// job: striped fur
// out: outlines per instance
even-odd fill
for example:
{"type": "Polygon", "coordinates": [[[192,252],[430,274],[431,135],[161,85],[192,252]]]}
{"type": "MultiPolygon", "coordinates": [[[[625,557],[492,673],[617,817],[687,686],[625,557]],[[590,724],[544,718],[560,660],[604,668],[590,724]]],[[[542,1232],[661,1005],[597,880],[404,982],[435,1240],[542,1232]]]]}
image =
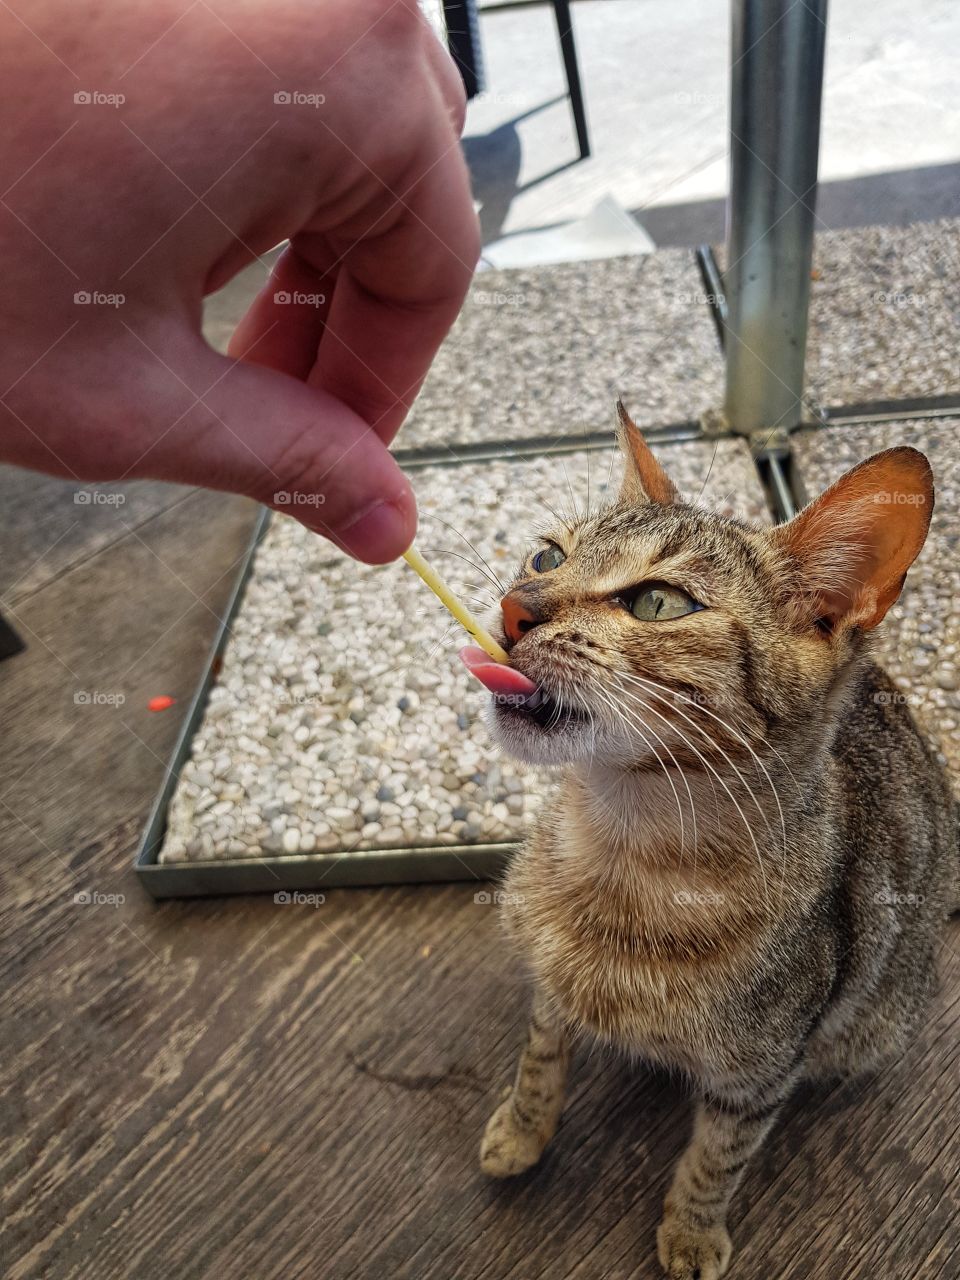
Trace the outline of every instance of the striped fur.
{"type": "Polygon", "coordinates": [[[506,707],[492,710],[493,726],[504,748],[529,761],[561,768],[558,791],[508,872],[503,920],[534,981],[534,1015],[511,1093],[491,1116],[481,1149],[481,1167],[492,1176],[511,1176],[534,1165],[559,1122],[571,1042],[586,1034],[686,1075],[698,1097],[691,1141],[674,1174],[657,1237],[660,1262],[674,1280],[715,1280],[730,1262],[726,1210],[748,1164],[798,1079],[871,1071],[907,1045],[932,987],[939,926],[960,901],[957,816],[947,783],[894,686],[870,660],[868,629],[882,618],[925,534],[933,494],[925,461],[909,449],[878,456],[785,529],[755,528],[683,505],[623,424],[628,472],[617,504],[549,534],[568,558],[556,570],[538,575],[526,560],[513,586],[536,623],[515,645],[511,658],[557,700],[556,723],[541,725],[506,707]],[[612,598],[629,586],[653,579],[680,586],[707,608],[674,621],[642,624],[612,598]],[[895,484],[920,498],[888,505],[880,525],[871,487],[895,484]]]}

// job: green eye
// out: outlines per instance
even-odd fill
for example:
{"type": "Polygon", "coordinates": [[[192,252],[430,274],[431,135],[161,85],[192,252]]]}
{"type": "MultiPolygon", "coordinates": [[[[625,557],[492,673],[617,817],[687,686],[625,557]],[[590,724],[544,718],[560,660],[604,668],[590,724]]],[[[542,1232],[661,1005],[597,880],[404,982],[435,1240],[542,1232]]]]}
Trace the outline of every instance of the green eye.
{"type": "Polygon", "coordinates": [[[674,619],[700,610],[704,607],[681,590],[667,585],[655,585],[640,588],[635,595],[630,606],[631,613],[638,619],[644,621],[657,621],[674,619]]]}
{"type": "Polygon", "coordinates": [[[548,572],[557,568],[563,563],[566,557],[559,547],[552,544],[546,548],[536,553],[532,561],[532,566],[535,572],[541,573],[548,572]]]}

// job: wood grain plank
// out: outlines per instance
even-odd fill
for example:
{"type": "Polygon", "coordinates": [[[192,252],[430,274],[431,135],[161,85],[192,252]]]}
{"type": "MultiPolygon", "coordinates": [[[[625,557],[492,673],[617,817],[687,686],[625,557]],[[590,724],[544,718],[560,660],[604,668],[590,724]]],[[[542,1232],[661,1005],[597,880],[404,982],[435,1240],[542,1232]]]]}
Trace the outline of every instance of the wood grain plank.
{"type": "Polygon", "coordinates": [[[0,595],[4,603],[17,602],[58,577],[63,571],[125,537],[130,527],[137,528],[163,510],[184,501],[194,489],[154,481],[90,485],[0,464],[0,507],[5,515],[0,540],[0,595]],[[89,501],[77,501],[78,497],[89,497],[89,501]]]}

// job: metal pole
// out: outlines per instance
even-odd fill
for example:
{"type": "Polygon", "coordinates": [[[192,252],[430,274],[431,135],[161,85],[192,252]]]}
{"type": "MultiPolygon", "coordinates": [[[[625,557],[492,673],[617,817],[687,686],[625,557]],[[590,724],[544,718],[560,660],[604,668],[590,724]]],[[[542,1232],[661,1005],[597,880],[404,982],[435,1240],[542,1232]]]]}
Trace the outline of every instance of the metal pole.
{"type": "Polygon", "coordinates": [[[553,5],[564,66],[572,114],[577,137],[580,160],[590,157],[590,146],[578,63],[569,0],[553,0],[553,5]]]}
{"type": "Polygon", "coordinates": [[[732,430],[747,435],[760,431],[788,431],[801,421],[804,368],[817,179],[827,0],[732,0],[732,55],[730,120],[731,178],[727,233],[728,260],[725,281],[727,308],[725,416],[732,430]]]}

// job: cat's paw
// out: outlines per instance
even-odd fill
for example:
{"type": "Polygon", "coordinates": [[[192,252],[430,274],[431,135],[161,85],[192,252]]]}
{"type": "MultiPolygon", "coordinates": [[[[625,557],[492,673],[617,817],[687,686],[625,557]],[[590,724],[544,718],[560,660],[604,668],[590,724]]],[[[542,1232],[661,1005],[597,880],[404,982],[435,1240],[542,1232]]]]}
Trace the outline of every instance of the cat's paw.
{"type": "Polygon", "coordinates": [[[524,1172],[537,1163],[551,1135],[536,1129],[520,1126],[512,1107],[512,1099],[508,1098],[493,1113],[488,1121],[480,1147],[480,1165],[483,1172],[492,1177],[502,1178],[514,1176],[524,1172]]]}
{"type": "Polygon", "coordinates": [[[727,1270],[732,1250],[730,1237],[723,1223],[707,1227],[696,1226],[676,1216],[668,1215],[659,1226],[657,1233],[658,1255],[665,1272],[673,1280],[718,1280],[727,1270]]]}

